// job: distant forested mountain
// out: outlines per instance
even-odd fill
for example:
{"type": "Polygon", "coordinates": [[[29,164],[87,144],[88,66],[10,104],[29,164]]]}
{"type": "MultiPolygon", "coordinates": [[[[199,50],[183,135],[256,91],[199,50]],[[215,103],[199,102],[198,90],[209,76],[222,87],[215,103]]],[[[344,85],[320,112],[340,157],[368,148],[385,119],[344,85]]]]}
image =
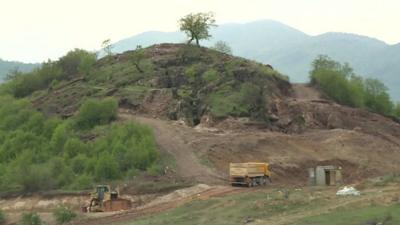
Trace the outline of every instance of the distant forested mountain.
{"type": "Polygon", "coordinates": [[[17,69],[22,72],[27,72],[32,70],[40,64],[35,64],[25,63],[13,61],[7,61],[0,59],[0,82],[3,81],[6,76],[9,72],[11,70],[17,69]]]}
{"type": "MultiPolygon", "coordinates": [[[[201,44],[208,46],[212,45],[217,41],[222,40],[228,43],[232,48],[234,55],[252,59],[273,65],[279,71],[289,76],[292,82],[306,82],[308,79],[308,74],[312,60],[319,54],[325,54],[340,62],[346,62],[350,63],[357,73],[366,77],[372,77],[377,78],[384,82],[389,88],[389,92],[395,100],[400,101],[400,44],[394,45],[389,45],[382,41],[369,37],[345,33],[327,33],[316,36],[311,36],[291,27],[275,21],[264,20],[243,24],[224,24],[219,26],[212,31],[213,38],[209,41],[205,41],[201,44]]],[[[185,38],[184,34],[179,32],[166,32],[150,31],[116,42],[114,46],[114,51],[119,52],[134,49],[137,45],[148,46],[153,44],[166,42],[175,43],[184,42],[185,38]]]]}

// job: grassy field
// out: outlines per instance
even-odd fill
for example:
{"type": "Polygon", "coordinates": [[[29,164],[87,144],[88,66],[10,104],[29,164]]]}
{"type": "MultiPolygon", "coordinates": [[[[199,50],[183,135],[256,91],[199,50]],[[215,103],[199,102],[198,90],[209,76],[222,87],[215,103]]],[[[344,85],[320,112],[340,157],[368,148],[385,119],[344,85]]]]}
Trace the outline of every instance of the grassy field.
{"type": "Polygon", "coordinates": [[[286,200],[280,189],[268,189],[260,190],[221,197],[216,197],[204,200],[196,200],[179,207],[159,214],[143,217],[124,225],[196,225],[205,224],[220,225],[265,224],[272,225],[276,224],[283,225],[366,225],[377,224],[369,222],[382,222],[388,220],[383,225],[396,225],[400,224],[400,204],[388,202],[389,199],[399,194],[399,189],[395,187],[389,190],[379,191],[376,189],[366,190],[361,197],[348,197],[344,198],[335,196],[336,188],[330,188],[322,189],[318,188],[294,189],[289,190],[289,199],[286,200]]]}
{"type": "Polygon", "coordinates": [[[340,209],[328,214],[324,214],[317,216],[307,217],[299,221],[290,225],[369,225],[381,223],[383,225],[400,225],[400,204],[393,204],[395,205],[385,206],[373,205],[356,209],[350,209],[346,208],[340,209]]]}
{"type": "Polygon", "coordinates": [[[302,192],[295,192],[290,195],[290,199],[285,199],[282,193],[277,190],[262,190],[254,192],[244,193],[222,197],[217,197],[205,200],[196,200],[185,205],[157,215],[149,216],[128,224],[131,225],[143,225],[147,224],[158,225],[165,225],[169,224],[178,225],[204,224],[223,225],[229,225],[242,224],[284,213],[295,213],[303,210],[315,208],[324,203],[324,200],[318,199],[310,200],[306,199],[302,196],[302,192]]]}

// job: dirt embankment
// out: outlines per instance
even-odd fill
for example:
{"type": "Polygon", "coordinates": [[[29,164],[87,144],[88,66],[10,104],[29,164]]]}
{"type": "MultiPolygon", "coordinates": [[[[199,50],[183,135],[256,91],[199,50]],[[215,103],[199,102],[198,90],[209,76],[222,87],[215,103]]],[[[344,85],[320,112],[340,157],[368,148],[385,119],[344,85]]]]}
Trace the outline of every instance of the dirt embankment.
{"type": "Polygon", "coordinates": [[[256,125],[245,118],[229,118],[211,127],[206,124],[200,124],[193,128],[176,121],[167,121],[140,116],[129,110],[122,110],[119,115],[123,119],[135,119],[154,128],[159,147],[173,155],[177,163],[177,172],[180,176],[194,179],[199,182],[210,183],[227,183],[229,162],[258,161],[265,161],[271,163],[275,183],[301,185],[307,181],[306,169],[318,165],[341,165],[344,169],[345,181],[352,182],[365,178],[399,171],[400,167],[397,160],[400,156],[400,125],[388,118],[359,109],[339,105],[321,97],[321,93],[310,87],[298,84],[293,86],[294,95],[286,100],[274,102],[276,110],[275,115],[277,119],[274,126],[282,128],[275,130],[268,126],[264,127],[256,125]]]}

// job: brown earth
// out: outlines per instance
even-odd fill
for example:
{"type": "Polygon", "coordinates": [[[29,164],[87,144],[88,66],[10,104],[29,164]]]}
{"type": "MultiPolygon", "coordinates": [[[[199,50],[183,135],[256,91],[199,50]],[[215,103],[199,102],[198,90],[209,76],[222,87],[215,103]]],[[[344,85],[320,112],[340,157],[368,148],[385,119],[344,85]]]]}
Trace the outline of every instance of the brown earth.
{"type": "Polygon", "coordinates": [[[216,183],[227,182],[229,162],[264,161],[271,163],[274,182],[285,184],[293,184],[300,185],[305,183],[307,179],[306,169],[318,165],[338,165],[343,167],[345,182],[355,182],[365,178],[400,171],[398,160],[400,156],[400,125],[388,118],[359,109],[342,106],[322,98],[318,91],[305,85],[293,84],[294,96],[285,101],[274,102],[276,109],[277,124],[284,130],[271,130],[250,122],[244,118],[240,119],[231,118],[221,122],[213,127],[207,127],[207,124],[201,124],[196,127],[192,128],[175,121],[168,121],[144,117],[126,109],[121,109],[120,114],[121,119],[133,119],[153,127],[159,147],[173,155],[178,165],[178,175],[188,178],[193,178],[199,182],[210,183],[216,183]],[[211,161],[211,167],[201,164],[200,161],[206,159],[211,161]],[[292,122],[298,117],[299,122],[292,122]]]}

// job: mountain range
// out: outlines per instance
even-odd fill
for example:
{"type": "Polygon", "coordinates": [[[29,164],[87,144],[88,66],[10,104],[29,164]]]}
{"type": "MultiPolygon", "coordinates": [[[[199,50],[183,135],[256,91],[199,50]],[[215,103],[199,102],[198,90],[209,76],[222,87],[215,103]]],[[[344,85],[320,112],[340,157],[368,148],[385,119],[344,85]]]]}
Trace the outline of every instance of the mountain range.
{"type": "MultiPolygon", "coordinates": [[[[212,46],[215,42],[220,40],[224,41],[230,45],[234,55],[255,60],[260,62],[269,64],[282,73],[288,75],[292,82],[307,82],[311,63],[320,54],[327,55],[335,60],[343,63],[348,62],[354,69],[356,73],[365,77],[370,77],[377,78],[385,83],[389,90],[391,97],[396,101],[400,101],[400,50],[400,43],[395,45],[390,45],[377,39],[365,36],[347,33],[339,33],[331,32],[315,36],[309,35],[301,31],[276,21],[268,20],[264,20],[241,24],[233,23],[220,25],[211,31],[212,39],[200,43],[205,46],[212,46]]],[[[183,42],[187,39],[184,34],[180,32],[171,32],[149,31],[119,41],[114,44],[113,50],[118,53],[134,49],[138,45],[145,47],[153,44],[162,43],[178,43],[183,42]]]]}
{"type": "Polygon", "coordinates": [[[4,80],[8,73],[12,70],[17,69],[17,70],[22,72],[26,72],[30,71],[39,65],[39,64],[24,63],[15,61],[8,61],[0,59],[0,80],[4,80]]]}
{"type": "MultiPolygon", "coordinates": [[[[216,42],[222,40],[230,45],[234,55],[269,64],[282,73],[289,76],[291,81],[300,83],[308,81],[308,75],[312,61],[320,54],[327,55],[339,62],[348,62],[354,69],[356,73],[365,77],[377,78],[385,83],[392,98],[396,101],[400,101],[400,44],[390,45],[375,38],[347,33],[337,33],[331,32],[315,36],[309,35],[299,30],[276,21],[268,20],[262,20],[243,24],[233,23],[219,25],[211,31],[212,39],[200,43],[205,46],[211,46],[216,42]]],[[[134,49],[138,45],[145,47],[159,43],[176,43],[185,42],[186,38],[182,32],[171,32],[149,31],[119,41],[113,44],[113,51],[119,53],[134,49]]],[[[0,59],[0,80],[4,79],[9,70],[16,68],[22,71],[29,71],[39,64],[27,64],[16,62],[4,61],[0,59]]]]}

